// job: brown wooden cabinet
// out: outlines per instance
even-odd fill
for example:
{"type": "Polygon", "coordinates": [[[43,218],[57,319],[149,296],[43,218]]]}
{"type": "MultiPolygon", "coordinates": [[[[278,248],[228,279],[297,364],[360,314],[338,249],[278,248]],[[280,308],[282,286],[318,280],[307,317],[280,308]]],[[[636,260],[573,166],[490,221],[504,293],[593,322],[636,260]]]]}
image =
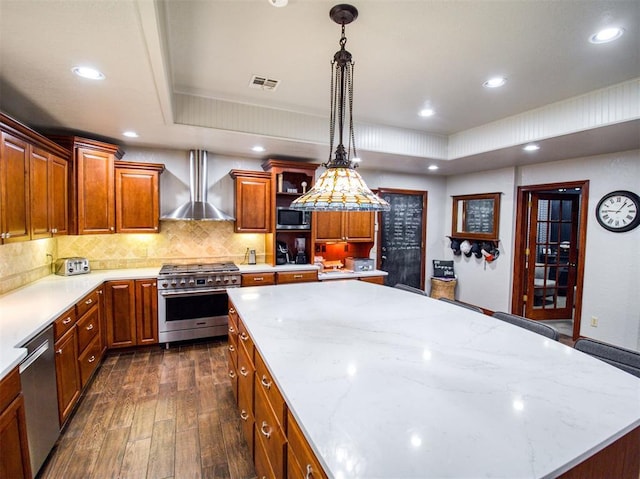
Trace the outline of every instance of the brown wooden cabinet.
{"type": "Polygon", "coordinates": [[[68,161],[35,147],[30,147],[30,235],[31,239],[35,239],[67,234],[68,222],[68,161]]]}
{"type": "Polygon", "coordinates": [[[271,194],[272,186],[270,173],[264,172],[241,170],[233,170],[229,173],[235,181],[235,216],[234,231],[238,233],[268,233],[272,231],[272,202],[271,194]]]}
{"type": "Polygon", "coordinates": [[[55,362],[57,385],[58,404],[60,424],[63,425],[66,420],[73,409],[80,396],[81,388],[81,382],[78,362],[77,339],[77,330],[73,327],[61,337],[55,341],[55,362]]]}
{"type": "Polygon", "coordinates": [[[315,214],[314,227],[314,242],[344,241],[355,242],[374,242],[374,212],[318,212],[315,214]]]}
{"type": "Polygon", "coordinates": [[[22,395],[19,371],[17,367],[0,381],[0,477],[8,479],[30,479],[32,475],[30,464],[24,404],[24,400],[22,395]]]}
{"type": "Polygon", "coordinates": [[[156,279],[143,279],[139,280],[135,280],[136,327],[136,342],[138,345],[149,344],[156,344],[159,340],[158,334],[157,291],[157,284],[156,279]]]}
{"type": "Polygon", "coordinates": [[[82,388],[86,387],[92,375],[101,361],[103,350],[101,340],[101,335],[104,334],[101,330],[101,305],[99,295],[99,290],[95,290],[76,304],[76,311],[78,319],[76,323],[78,350],[78,364],[82,388]]]}
{"type": "Polygon", "coordinates": [[[107,348],[117,348],[148,344],[154,344],[158,342],[157,316],[157,286],[155,278],[146,280],[131,280],[111,281],[105,282],[105,316],[107,339],[107,348]]]}
{"type": "Polygon", "coordinates": [[[159,200],[159,176],[164,169],[164,165],[158,164],[150,164],[115,161],[115,206],[116,232],[123,233],[157,233],[159,229],[159,217],[160,213],[159,200]]]}
{"type": "Polygon", "coordinates": [[[30,236],[29,187],[29,145],[26,141],[5,132],[1,132],[0,157],[0,238],[4,243],[29,240],[30,236]]]}
{"type": "Polygon", "coordinates": [[[318,272],[317,268],[312,270],[298,271],[280,271],[276,272],[276,284],[284,284],[306,282],[313,282],[318,281],[318,272]]]}
{"type": "Polygon", "coordinates": [[[69,200],[68,177],[68,161],[53,154],[50,157],[50,168],[49,172],[50,176],[49,185],[50,190],[49,199],[49,219],[51,232],[53,236],[65,235],[68,234],[69,217],[68,198],[69,200]]]}
{"type": "Polygon", "coordinates": [[[274,285],[276,281],[276,276],[275,272],[266,272],[262,273],[241,273],[241,283],[243,287],[250,286],[259,286],[274,285]]]}

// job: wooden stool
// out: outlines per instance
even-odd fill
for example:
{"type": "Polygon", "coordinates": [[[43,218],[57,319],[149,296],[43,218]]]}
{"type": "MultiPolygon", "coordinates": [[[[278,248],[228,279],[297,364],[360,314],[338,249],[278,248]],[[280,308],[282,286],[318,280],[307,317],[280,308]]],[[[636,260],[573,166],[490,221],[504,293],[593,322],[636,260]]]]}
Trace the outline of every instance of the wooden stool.
{"type": "Polygon", "coordinates": [[[430,297],[437,299],[444,297],[453,300],[455,299],[455,293],[454,293],[457,282],[458,281],[454,279],[450,280],[444,280],[440,278],[431,277],[431,286],[430,297]]]}

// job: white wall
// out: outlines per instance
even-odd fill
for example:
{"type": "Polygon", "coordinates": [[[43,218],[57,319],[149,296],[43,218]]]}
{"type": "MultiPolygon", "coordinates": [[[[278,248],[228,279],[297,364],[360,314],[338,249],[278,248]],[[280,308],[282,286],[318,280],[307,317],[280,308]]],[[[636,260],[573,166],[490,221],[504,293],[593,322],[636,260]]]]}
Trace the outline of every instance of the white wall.
{"type": "Polygon", "coordinates": [[[612,233],[601,227],[595,219],[595,208],[602,196],[614,190],[630,190],[640,194],[640,150],[636,150],[593,157],[581,158],[550,163],[519,167],[519,181],[521,185],[529,185],[589,179],[589,194],[585,261],[581,335],[590,337],[640,351],[640,227],[626,233],[612,233]],[[598,318],[598,328],[589,326],[592,315],[598,318]]]}
{"type": "Polygon", "coordinates": [[[464,254],[458,256],[453,255],[448,238],[446,238],[445,258],[454,260],[454,269],[458,279],[456,298],[460,300],[496,311],[510,311],[511,280],[513,268],[513,235],[515,227],[514,199],[515,191],[515,168],[505,168],[499,170],[449,177],[447,182],[444,221],[444,235],[450,235],[452,231],[452,196],[498,192],[502,193],[500,201],[499,246],[500,256],[490,263],[472,256],[467,258],[464,254]]]}

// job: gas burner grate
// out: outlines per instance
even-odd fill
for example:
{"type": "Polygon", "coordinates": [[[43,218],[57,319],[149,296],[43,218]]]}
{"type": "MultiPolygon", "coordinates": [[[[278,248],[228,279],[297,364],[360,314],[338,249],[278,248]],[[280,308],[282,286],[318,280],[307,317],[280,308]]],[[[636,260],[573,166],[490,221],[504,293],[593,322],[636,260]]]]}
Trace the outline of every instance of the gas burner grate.
{"type": "Polygon", "coordinates": [[[238,266],[231,262],[225,263],[209,263],[187,264],[164,264],[158,274],[163,275],[193,273],[215,273],[234,272],[239,271],[238,266]]]}

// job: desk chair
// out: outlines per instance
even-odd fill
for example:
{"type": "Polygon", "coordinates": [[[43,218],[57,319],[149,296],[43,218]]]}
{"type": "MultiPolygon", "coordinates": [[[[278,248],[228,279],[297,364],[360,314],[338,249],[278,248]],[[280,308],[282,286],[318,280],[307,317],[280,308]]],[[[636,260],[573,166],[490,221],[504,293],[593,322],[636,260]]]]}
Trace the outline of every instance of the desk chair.
{"type": "Polygon", "coordinates": [[[608,363],[637,377],[640,378],[640,353],[591,339],[585,338],[579,338],[574,345],[575,349],[583,352],[608,363]]]}
{"type": "Polygon", "coordinates": [[[494,312],[493,317],[542,335],[546,337],[557,341],[559,338],[559,334],[556,329],[548,325],[516,315],[504,312],[494,312]]]}
{"type": "Polygon", "coordinates": [[[400,283],[397,283],[394,287],[398,289],[399,289],[417,294],[427,296],[427,293],[423,290],[400,283]]]}
{"type": "Polygon", "coordinates": [[[480,308],[476,306],[470,305],[466,303],[455,300],[452,300],[448,298],[442,297],[440,297],[439,300],[444,302],[458,306],[467,309],[484,314],[484,311],[480,308]]]}

